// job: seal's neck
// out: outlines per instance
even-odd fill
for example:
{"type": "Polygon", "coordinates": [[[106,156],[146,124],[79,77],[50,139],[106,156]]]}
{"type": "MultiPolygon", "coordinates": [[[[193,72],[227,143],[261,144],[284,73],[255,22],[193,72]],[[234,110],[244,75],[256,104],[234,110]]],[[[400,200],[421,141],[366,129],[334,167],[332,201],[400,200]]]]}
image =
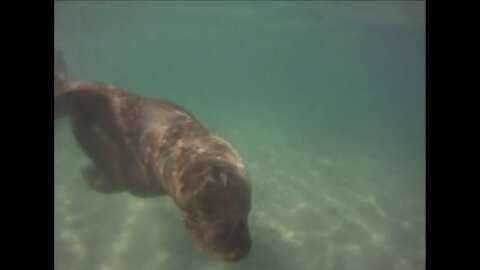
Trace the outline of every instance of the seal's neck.
{"type": "MultiPolygon", "coordinates": [[[[180,207],[186,196],[184,188],[186,181],[204,181],[205,179],[199,178],[189,179],[190,177],[186,174],[193,170],[197,170],[197,173],[205,173],[213,167],[223,163],[235,168],[244,174],[244,163],[238,154],[229,143],[215,135],[211,134],[201,138],[197,138],[189,140],[178,140],[171,153],[168,158],[167,162],[163,162],[162,176],[164,187],[180,207]]],[[[200,185],[203,183],[195,183],[200,185]]]]}

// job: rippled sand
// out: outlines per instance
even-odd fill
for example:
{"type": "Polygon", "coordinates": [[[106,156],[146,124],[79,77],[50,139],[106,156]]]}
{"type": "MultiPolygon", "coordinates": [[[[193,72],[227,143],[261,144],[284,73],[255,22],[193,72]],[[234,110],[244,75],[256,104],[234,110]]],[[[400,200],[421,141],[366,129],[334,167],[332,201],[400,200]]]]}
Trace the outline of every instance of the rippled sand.
{"type": "Polygon", "coordinates": [[[125,194],[105,195],[89,190],[80,177],[80,168],[89,162],[76,144],[66,124],[57,131],[55,150],[55,262],[57,269],[98,269],[102,270],[145,269],[384,269],[422,269],[425,264],[425,205],[422,187],[410,187],[413,177],[422,177],[422,171],[405,174],[385,157],[370,155],[346,144],[327,142],[328,147],[320,143],[306,147],[301,145],[288,147],[281,138],[269,138],[269,130],[257,132],[257,144],[253,147],[248,140],[242,141],[242,131],[231,129],[230,138],[244,156],[251,171],[253,182],[253,208],[250,218],[250,224],[253,246],[250,256],[237,264],[229,265],[196,250],[183,225],[176,207],[168,197],[141,199],[125,194]]]}

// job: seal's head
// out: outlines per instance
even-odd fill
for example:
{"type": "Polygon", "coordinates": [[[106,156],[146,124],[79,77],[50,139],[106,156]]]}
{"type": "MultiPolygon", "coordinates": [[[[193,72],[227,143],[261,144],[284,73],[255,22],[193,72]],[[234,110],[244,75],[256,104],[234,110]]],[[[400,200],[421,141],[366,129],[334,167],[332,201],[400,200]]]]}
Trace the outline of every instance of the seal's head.
{"type": "Polygon", "coordinates": [[[217,160],[205,160],[190,167],[182,177],[182,184],[181,192],[186,195],[182,209],[186,225],[198,246],[202,249],[211,251],[227,261],[237,261],[248,255],[251,245],[251,240],[249,232],[247,219],[251,206],[251,186],[247,175],[233,165],[226,163],[222,163],[217,160]]]}

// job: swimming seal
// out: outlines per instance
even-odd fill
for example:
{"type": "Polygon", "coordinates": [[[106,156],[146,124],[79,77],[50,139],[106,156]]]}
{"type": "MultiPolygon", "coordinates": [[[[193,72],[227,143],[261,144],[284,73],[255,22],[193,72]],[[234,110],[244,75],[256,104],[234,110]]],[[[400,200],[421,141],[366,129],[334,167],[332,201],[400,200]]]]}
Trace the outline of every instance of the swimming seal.
{"type": "Polygon", "coordinates": [[[251,245],[251,240],[248,225],[248,216],[251,206],[251,184],[244,163],[238,154],[228,142],[208,130],[191,114],[182,108],[167,100],[147,98],[127,92],[116,87],[95,82],[73,80],[67,76],[64,62],[59,51],[55,51],[55,90],[55,120],[68,114],[75,138],[93,163],[83,171],[83,177],[90,187],[99,192],[110,194],[124,191],[143,198],[166,195],[170,196],[181,210],[185,225],[196,243],[201,249],[210,251],[227,261],[237,261],[248,255],[251,245]]]}

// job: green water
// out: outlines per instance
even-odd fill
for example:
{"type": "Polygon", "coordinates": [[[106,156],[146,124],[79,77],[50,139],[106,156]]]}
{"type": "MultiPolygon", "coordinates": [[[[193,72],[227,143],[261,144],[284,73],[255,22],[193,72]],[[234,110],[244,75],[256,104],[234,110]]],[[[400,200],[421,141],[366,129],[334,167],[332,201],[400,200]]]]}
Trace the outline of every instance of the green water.
{"type": "Polygon", "coordinates": [[[232,143],[244,159],[252,176],[253,206],[249,221],[253,245],[250,255],[239,263],[227,264],[196,250],[179,216],[179,212],[169,197],[142,199],[126,194],[106,195],[89,190],[81,178],[80,169],[89,162],[73,138],[67,118],[55,125],[55,168],[54,241],[55,269],[81,270],[206,269],[329,269],[342,270],[357,269],[376,270],[425,269],[425,2],[320,2],[240,1],[186,2],[92,2],[55,2],[55,45],[61,49],[72,76],[103,81],[145,96],[168,98],[188,109],[208,127],[232,143]]]}

